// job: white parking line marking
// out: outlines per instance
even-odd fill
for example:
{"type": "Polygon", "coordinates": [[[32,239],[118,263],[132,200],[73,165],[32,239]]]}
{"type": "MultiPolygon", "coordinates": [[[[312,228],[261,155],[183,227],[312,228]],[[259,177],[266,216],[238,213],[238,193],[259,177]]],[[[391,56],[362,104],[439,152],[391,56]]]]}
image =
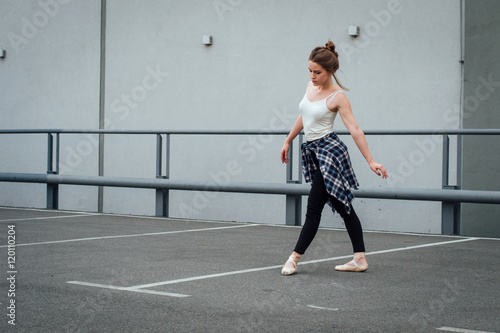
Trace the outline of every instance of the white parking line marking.
{"type": "Polygon", "coordinates": [[[83,214],[79,215],[74,215],[54,216],[41,217],[27,218],[11,219],[7,219],[1,220],[0,218],[0,223],[3,222],[15,222],[26,221],[37,220],[56,219],[65,218],[84,217],[92,216],[94,215],[86,214],[83,214]]]}
{"type": "Polygon", "coordinates": [[[495,332],[490,332],[474,330],[465,329],[449,327],[443,327],[439,328],[436,328],[436,330],[446,331],[450,332],[469,333],[497,333],[495,332]]]}
{"type": "MultiPolygon", "coordinates": [[[[258,226],[258,224],[246,224],[244,225],[230,226],[207,228],[193,229],[161,232],[153,233],[134,234],[126,235],[105,236],[99,237],[94,237],[75,239],[64,240],[54,241],[40,242],[34,243],[16,244],[17,247],[24,246],[42,245],[53,244],[65,243],[85,241],[90,241],[107,239],[124,238],[161,235],[194,232],[205,231],[209,231],[227,229],[249,227],[254,226],[258,226]]],[[[7,244],[0,247],[7,247],[7,244]]]]}
{"type": "Polygon", "coordinates": [[[478,240],[481,238],[472,237],[470,238],[466,238],[448,241],[439,242],[426,244],[411,246],[400,248],[384,250],[375,251],[366,253],[366,255],[381,254],[395,252],[414,249],[429,247],[436,246],[451,244],[471,241],[478,240]]]}
{"type": "Polygon", "coordinates": [[[134,288],[139,288],[137,289],[156,287],[166,285],[182,283],[219,277],[255,272],[273,269],[281,268],[283,265],[275,265],[273,266],[261,267],[249,269],[235,271],[219,273],[212,274],[179,279],[159,282],[134,286],[134,288]]]}
{"type": "Polygon", "coordinates": [[[71,284],[85,286],[101,288],[109,289],[114,290],[128,291],[133,292],[144,293],[164,296],[177,297],[190,297],[191,295],[182,294],[165,292],[150,290],[134,288],[135,287],[122,287],[110,285],[105,285],[101,284],[91,283],[76,281],[69,281],[66,283],[71,284]]]}
{"type": "Polygon", "coordinates": [[[331,308],[323,307],[312,305],[307,305],[307,307],[318,309],[332,311],[337,311],[340,309],[336,308],[331,308]]]}

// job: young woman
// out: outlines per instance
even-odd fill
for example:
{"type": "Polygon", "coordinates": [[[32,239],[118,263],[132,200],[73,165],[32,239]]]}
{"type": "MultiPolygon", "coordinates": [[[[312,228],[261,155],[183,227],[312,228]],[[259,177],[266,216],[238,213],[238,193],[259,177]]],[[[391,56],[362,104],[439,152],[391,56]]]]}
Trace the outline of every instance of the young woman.
{"type": "Polygon", "coordinates": [[[386,169],[380,164],[374,161],[369,150],[363,131],[359,128],[353,115],[349,101],[343,91],[347,89],[340,84],[335,74],[339,67],[338,54],[335,50],[335,45],[329,40],[325,46],[313,49],[309,58],[309,69],[311,82],[308,83],[305,95],[299,105],[301,113],[286,140],[280,154],[283,164],[289,161],[288,153],[290,145],[295,137],[304,129],[306,141],[302,146],[303,171],[306,182],[312,182],[311,189],[308,200],[306,219],[294,250],[282,269],[282,275],[290,275],[296,273],[298,260],[303,255],[317,233],[323,208],[326,203],[343,218],[353,247],[354,257],[350,262],[335,267],[335,270],[361,272],[368,268],[366,257],[361,224],[351,203],[354,198],[351,192],[351,188],[357,189],[358,185],[345,144],[333,133],[334,118],[339,114],[345,126],[349,131],[360,151],[373,171],[384,178],[388,177],[386,169]]]}

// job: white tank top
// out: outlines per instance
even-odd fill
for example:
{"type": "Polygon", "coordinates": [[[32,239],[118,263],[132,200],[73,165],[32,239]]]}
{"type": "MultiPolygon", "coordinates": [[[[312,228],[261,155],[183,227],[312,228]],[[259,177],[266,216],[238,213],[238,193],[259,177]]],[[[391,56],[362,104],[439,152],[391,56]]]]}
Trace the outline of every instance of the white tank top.
{"type": "Polygon", "coordinates": [[[331,101],[341,90],[334,93],[319,101],[313,102],[309,101],[307,94],[310,88],[310,86],[299,105],[299,110],[301,111],[304,131],[306,137],[306,141],[313,141],[323,137],[333,132],[333,128],[334,122],[337,112],[330,111],[327,107],[331,101]]]}

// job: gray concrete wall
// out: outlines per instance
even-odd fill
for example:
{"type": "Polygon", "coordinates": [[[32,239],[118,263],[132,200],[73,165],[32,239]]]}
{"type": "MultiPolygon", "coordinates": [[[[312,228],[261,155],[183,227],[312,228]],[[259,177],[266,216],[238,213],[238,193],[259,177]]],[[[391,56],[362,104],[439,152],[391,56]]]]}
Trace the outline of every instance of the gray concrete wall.
{"type": "MultiPolygon", "coordinates": [[[[376,0],[367,2],[337,1],[200,1],[126,1],[108,0],[106,17],[105,128],[126,129],[290,129],[298,115],[298,104],[302,98],[308,79],[307,60],[310,50],[331,38],[337,45],[341,65],[340,80],[351,90],[348,94],[357,121],[363,129],[459,128],[454,112],[460,98],[460,1],[414,1],[376,0]],[[346,34],[350,24],[360,25],[361,35],[355,39],[346,34]],[[213,45],[207,47],[200,42],[203,34],[213,35],[213,45]]],[[[0,70],[9,67],[13,76],[22,77],[48,72],[52,80],[57,81],[60,69],[66,76],[79,75],[87,80],[80,84],[70,81],[63,89],[74,89],[61,97],[50,101],[51,113],[68,115],[67,123],[61,121],[57,127],[77,127],[98,128],[99,58],[99,1],[86,2],[74,0],[65,5],[50,22],[56,31],[44,38],[68,41],[64,52],[51,51],[53,65],[67,61],[63,54],[69,54],[74,65],[56,70],[41,61],[28,72],[21,61],[8,57],[0,62],[0,70]],[[85,96],[85,114],[76,113],[70,116],[65,100],[85,96]],[[67,25],[79,32],[67,33],[67,25]]],[[[285,182],[285,168],[278,159],[284,136],[223,137],[173,136],[172,141],[171,177],[223,181],[285,182]]],[[[363,187],[408,187],[441,188],[441,138],[421,137],[368,137],[373,156],[388,167],[391,178],[386,182],[373,175],[350,138],[345,136],[359,181],[363,187]]],[[[272,223],[284,223],[284,197],[274,196],[172,192],[170,209],[172,216],[272,223]]],[[[369,200],[356,200],[355,206],[366,229],[439,233],[441,220],[440,203],[369,200]]],[[[105,136],[105,175],[154,177],[155,137],[105,136]]],[[[104,212],[154,214],[154,191],[105,188],[104,212]]],[[[64,143],[61,158],[65,173],[96,174],[97,154],[94,137],[79,137],[64,143]]],[[[8,87],[9,102],[1,101],[2,118],[10,119],[1,127],[53,127],[57,125],[22,123],[25,117],[36,116],[36,110],[14,102],[23,99],[37,105],[45,98],[44,89],[34,91],[34,95],[8,87]],[[25,116],[9,116],[23,112],[25,116]]],[[[62,208],[95,210],[97,199],[93,189],[68,188],[62,208]]],[[[5,31],[22,29],[22,16],[30,17],[38,8],[37,1],[27,7],[11,2],[9,8],[18,12],[18,18],[7,21],[5,31]]],[[[24,57],[36,60],[39,50],[51,50],[38,35],[24,57]]],[[[342,226],[342,222],[326,209],[323,226],[342,226]]],[[[2,198],[1,204],[18,205],[20,195],[2,198]]],[[[19,155],[8,147],[1,147],[17,161],[19,155]]],[[[345,129],[339,117],[335,126],[338,131],[345,129]]],[[[35,206],[44,206],[37,194],[33,201],[35,206]]],[[[11,47],[4,35],[3,43],[9,51],[11,47]]],[[[16,186],[0,184],[2,190],[16,186]]],[[[36,163],[45,163],[43,153],[36,163]]],[[[11,14],[4,10],[2,19],[11,14]]]]}
{"type": "MultiPolygon", "coordinates": [[[[465,79],[463,128],[500,128],[500,44],[496,41],[500,40],[500,22],[498,14],[500,10],[500,2],[492,0],[482,0],[478,1],[466,1],[465,24],[465,79]]],[[[500,190],[500,160],[498,153],[500,138],[496,136],[484,136],[482,137],[469,137],[464,139],[463,156],[463,188],[478,190],[500,190]]],[[[463,204],[461,231],[467,235],[500,237],[500,205],[463,204]]]]}
{"type": "MultiPolygon", "coordinates": [[[[2,1],[0,8],[0,48],[6,49],[6,59],[0,59],[0,129],[43,128],[98,128],[100,68],[99,70],[100,1],[40,0],[2,1]]],[[[45,173],[46,166],[47,135],[31,135],[27,136],[1,135],[0,140],[1,172],[26,172],[45,173]]],[[[97,149],[89,146],[87,137],[75,135],[61,137],[62,171],[67,169],[63,165],[70,165],[74,174],[96,174],[97,149]]],[[[45,207],[45,189],[44,185],[1,183],[0,188],[0,201],[2,205],[33,207],[45,207]]],[[[60,190],[61,208],[89,210],[96,209],[94,198],[97,192],[94,188],[74,188],[63,186],[60,190]]]]}

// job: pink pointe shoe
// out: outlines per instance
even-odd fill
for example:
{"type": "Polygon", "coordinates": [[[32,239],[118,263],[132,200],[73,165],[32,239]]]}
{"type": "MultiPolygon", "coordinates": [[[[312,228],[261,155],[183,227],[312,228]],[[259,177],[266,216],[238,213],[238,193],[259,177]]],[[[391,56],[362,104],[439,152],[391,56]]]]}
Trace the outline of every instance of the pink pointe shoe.
{"type": "Polygon", "coordinates": [[[367,270],[368,268],[368,264],[358,264],[354,259],[349,262],[343,265],[339,265],[335,266],[335,269],[338,271],[357,272],[363,272],[367,270]]]}
{"type": "Polygon", "coordinates": [[[291,275],[295,274],[297,269],[297,264],[295,260],[294,262],[295,257],[292,255],[290,255],[283,268],[282,269],[281,274],[284,275],[291,275]]]}

